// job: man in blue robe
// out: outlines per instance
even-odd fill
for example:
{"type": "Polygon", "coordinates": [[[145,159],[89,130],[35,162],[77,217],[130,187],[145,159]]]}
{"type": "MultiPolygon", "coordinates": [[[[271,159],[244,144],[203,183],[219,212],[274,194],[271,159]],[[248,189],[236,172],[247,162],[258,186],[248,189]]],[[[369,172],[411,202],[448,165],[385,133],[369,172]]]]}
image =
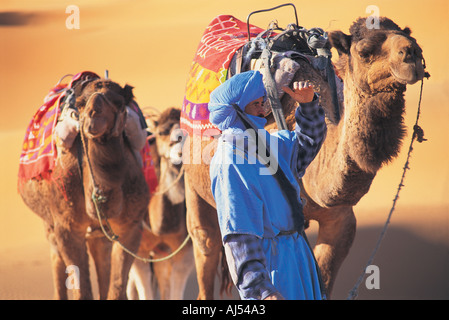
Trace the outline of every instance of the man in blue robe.
{"type": "Polygon", "coordinates": [[[257,71],[249,71],[234,76],[218,87],[211,93],[209,105],[210,121],[222,131],[218,146],[210,165],[211,188],[216,204],[221,234],[232,279],[237,288],[242,299],[322,299],[316,264],[311,250],[300,232],[304,222],[301,204],[299,212],[293,212],[285,192],[273,173],[281,169],[296,193],[296,200],[300,204],[300,188],[296,179],[303,176],[306,168],[315,157],[324,141],[327,130],[324,113],[312,86],[305,82],[297,82],[293,84],[293,90],[284,86],[283,90],[299,103],[295,112],[296,126],[294,131],[282,130],[272,134],[263,129],[266,122],[265,116],[269,113],[264,103],[266,93],[262,80],[262,75],[257,71]],[[267,170],[268,163],[261,153],[269,152],[276,167],[267,170]],[[246,124],[236,112],[236,107],[243,111],[246,124]]]}

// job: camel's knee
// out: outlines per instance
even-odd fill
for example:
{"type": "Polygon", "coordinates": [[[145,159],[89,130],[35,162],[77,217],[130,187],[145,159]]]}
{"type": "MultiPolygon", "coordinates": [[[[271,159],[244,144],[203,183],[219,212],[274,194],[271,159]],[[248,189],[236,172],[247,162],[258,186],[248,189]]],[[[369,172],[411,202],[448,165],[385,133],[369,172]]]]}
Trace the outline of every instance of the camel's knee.
{"type": "Polygon", "coordinates": [[[345,237],[354,238],[356,230],[357,221],[352,208],[350,209],[337,211],[334,215],[335,216],[330,222],[333,227],[336,231],[341,233],[345,237]]]}
{"type": "Polygon", "coordinates": [[[339,208],[337,209],[333,209],[323,213],[319,219],[317,219],[319,224],[319,237],[321,241],[325,242],[329,241],[331,242],[345,240],[345,242],[352,243],[355,236],[357,221],[352,208],[339,208]]]}
{"type": "Polygon", "coordinates": [[[203,255],[209,255],[213,253],[218,252],[221,245],[221,240],[218,231],[218,236],[216,231],[214,231],[207,228],[194,228],[190,233],[194,244],[196,248],[200,250],[203,255]]]}

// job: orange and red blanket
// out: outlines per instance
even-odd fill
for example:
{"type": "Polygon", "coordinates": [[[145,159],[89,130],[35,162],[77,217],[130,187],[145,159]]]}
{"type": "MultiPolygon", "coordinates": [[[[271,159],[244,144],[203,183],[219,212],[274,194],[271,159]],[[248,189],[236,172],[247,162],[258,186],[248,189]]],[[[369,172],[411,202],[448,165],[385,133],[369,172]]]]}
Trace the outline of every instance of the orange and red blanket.
{"type": "MultiPolygon", "coordinates": [[[[247,42],[248,35],[247,24],[230,15],[220,15],[213,19],[205,31],[202,37],[193,61],[187,82],[181,115],[181,128],[187,131],[189,135],[205,135],[210,136],[219,133],[219,130],[209,122],[209,114],[208,105],[210,93],[217,87],[226,80],[229,66],[235,52],[247,42]]],[[[250,24],[250,32],[252,36],[256,36],[264,30],[250,24]]]]}
{"type": "Polygon", "coordinates": [[[49,178],[49,175],[54,167],[57,153],[54,133],[58,118],[60,102],[66,91],[67,84],[59,84],[52,88],[45,98],[44,103],[33,116],[27,128],[25,135],[19,162],[19,180],[28,180],[36,177],[49,178]]]}

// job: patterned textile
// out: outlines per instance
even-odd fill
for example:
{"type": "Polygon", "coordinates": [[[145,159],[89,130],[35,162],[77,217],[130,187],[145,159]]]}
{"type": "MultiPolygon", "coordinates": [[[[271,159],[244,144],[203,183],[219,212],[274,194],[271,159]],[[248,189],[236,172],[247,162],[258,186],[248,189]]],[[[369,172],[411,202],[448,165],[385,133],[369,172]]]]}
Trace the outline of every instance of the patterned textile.
{"type": "Polygon", "coordinates": [[[150,147],[148,143],[146,143],[144,147],[141,151],[141,154],[143,162],[143,173],[147,183],[149,187],[150,193],[154,193],[156,190],[158,185],[158,181],[153,161],[151,156],[150,147]]]}
{"type": "Polygon", "coordinates": [[[22,151],[19,162],[19,180],[26,180],[40,176],[44,178],[49,178],[49,172],[53,169],[57,155],[54,132],[58,120],[60,100],[64,95],[67,85],[58,85],[53,88],[44,99],[44,104],[40,107],[31,120],[25,134],[22,151]]]}
{"type": "Polygon", "coordinates": [[[241,234],[231,234],[226,240],[224,244],[229,270],[235,284],[240,294],[243,299],[250,299],[261,300],[278,291],[271,282],[268,271],[266,259],[263,250],[263,240],[253,235],[241,234]]]}
{"type": "MultiPolygon", "coordinates": [[[[149,143],[145,143],[145,144],[140,153],[143,162],[143,166],[142,168],[145,179],[149,187],[150,193],[154,193],[156,191],[158,184],[158,180],[151,154],[151,149],[149,143]]],[[[140,123],[143,129],[147,129],[147,123],[146,125],[145,117],[142,112],[140,108],[135,101],[132,101],[128,106],[133,109],[138,115],[140,119],[140,123]]]]}
{"type": "MultiPolygon", "coordinates": [[[[205,31],[202,37],[192,64],[187,83],[181,114],[181,128],[186,130],[189,135],[205,135],[210,136],[218,134],[220,132],[214,125],[209,122],[209,116],[208,105],[210,93],[217,87],[226,80],[229,65],[235,52],[247,42],[247,24],[230,15],[221,15],[214,18],[205,31]]],[[[250,31],[251,35],[256,35],[263,31],[263,29],[250,25],[250,31]]]]}
{"type": "MultiPolygon", "coordinates": [[[[88,78],[99,78],[99,76],[92,72],[86,71],[75,75],[68,84],[58,84],[53,88],[50,91],[44,99],[44,104],[40,107],[31,120],[26,131],[19,163],[19,174],[18,172],[19,187],[22,182],[34,178],[51,179],[51,173],[55,165],[57,154],[55,129],[60,113],[60,108],[67,89],[71,88],[78,81],[82,81],[88,78]]],[[[148,142],[141,151],[143,163],[143,173],[151,192],[154,192],[158,183],[154,165],[151,156],[148,142]]],[[[137,104],[133,101],[132,107],[141,114],[141,112],[137,104]]]]}

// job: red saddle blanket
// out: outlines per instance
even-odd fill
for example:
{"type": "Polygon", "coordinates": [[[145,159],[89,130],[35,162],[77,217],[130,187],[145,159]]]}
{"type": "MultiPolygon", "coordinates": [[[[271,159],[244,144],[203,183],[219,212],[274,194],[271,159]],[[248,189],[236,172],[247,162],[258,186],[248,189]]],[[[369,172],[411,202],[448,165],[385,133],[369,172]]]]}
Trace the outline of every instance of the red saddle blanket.
{"type": "MultiPolygon", "coordinates": [[[[85,79],[88,77],[100,78],[94,73],[86,71],[76,74],[67,85],[58,83],[54,88],[53,87],[44,99],[44,104],[39,108],[30,121],[26,131],[19,161],[19,170],[18,174],[19,186],[23,182],[33,178],[46,179],[52,179],[51,174],[56,162],[57,154],[55,130],[59,115],[62,100],[66,93],[67,89],[72,87],[77,81],[85,79]]],[[[145,145],[141,152],[143,163],[143,172],[151,192],[155,191],[158,182],[153,162],[151,157],[149,144],[145,145]]],[[[133,108],[138,108],[137,104],[133,104],[133,108]]]]}
{"type": "Polygon", "coordinates": [[[59,84],[52,88],[44,99],[44,104],[38,110],[32,118],[27,128],[25,135],[19,162],[19,180],[28,180],[36,177],[49,178],[52,169],[54,168],[57,152],[54,133],[59,114],[60,101],[66,90],[68,84],[59,84]]]}
{"type": "MultiPolygon", "coordinates": [[[[208,105],[210,93],[217,87],[226,80],[229,66],[235,52],[247,42],[248,35],[247,24],[230,15],[220,15],[213,19],[205,31],[202,37],[193,61],[186,86],[181,115],[181,128],[187,131],[189,135],[205,135],[210,136],[218,134],[220,132],[214,125],[209,122],[209,114],[208,105]]],[[[253,37],[257,35],[264,30],[250,24],[250,32],[253,37]]]]}

